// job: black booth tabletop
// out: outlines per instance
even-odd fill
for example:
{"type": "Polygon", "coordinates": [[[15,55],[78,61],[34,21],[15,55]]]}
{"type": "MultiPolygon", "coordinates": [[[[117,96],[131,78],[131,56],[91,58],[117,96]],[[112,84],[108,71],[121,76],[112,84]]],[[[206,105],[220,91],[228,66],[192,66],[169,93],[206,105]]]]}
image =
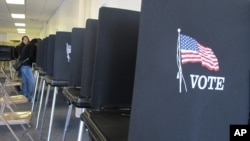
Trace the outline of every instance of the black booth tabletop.
{"type": "Polygon", "coordinates": [[[67,100],[71,103],[76,107],[81,108],[89,108],[90,106],[90,99],[89,97],[85,97],[80,95],[81,91],[81,88],[77,88],[71,87],[73,88],[69,87],[65,87],[63,90],[63,93],[67,100]]]}
{"type": "Polygon", "coordinates": [[[88,127],[90,135],[93,139],[93,141],[127,141],[128,139],[128,135],[130,116],[130,110],[116,110],[112,109],[112,110],[107,109],[103,110],[95,110],[87,109],[81,116],[81,118],[84,122],[87,127],[88,127]]]}
{"type": "Polygon", "coordinates": [[[48,76],[44,76],[46,77],[44,78],[46,83],[52,86],[63,87],[64,86],[68,86],[69,84],[70,83],[66,80],[56,80],[52,77],[48,76]]]}

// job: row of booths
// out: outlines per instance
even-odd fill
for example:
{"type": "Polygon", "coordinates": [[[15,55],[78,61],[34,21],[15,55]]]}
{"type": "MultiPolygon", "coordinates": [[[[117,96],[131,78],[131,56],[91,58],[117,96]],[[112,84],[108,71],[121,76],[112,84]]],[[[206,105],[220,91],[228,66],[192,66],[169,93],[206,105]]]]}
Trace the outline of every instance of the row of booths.
{"type": "MultiPolygon", "coordinates": [[[[146,141],[159,140],[182,141],[207,141],[216,140],[225,141],[230,139],[230,125],[237,124],[247,124],[249,116],[249,46],[248,38],[249,34],[247,11],[247,2],[230,0],[226,0],[227,6],[222,2],[218,2],[214,0],[203,2],[196,0],[192,3],[181,1],[168,1],[160,0],[156,2],[151,0],[143,0],[141,12],[121,9],[104,7],[100,8],[98,20],[88,18],[85,28],[73,28],[71,32],[58,32],[45,38],[39,43],[37,51],[37,63],[39,75],[37,90],[42,96],[46,85],[48,89],[54,87],[52,110],[47,140],[49,140],[53,123],[53,115],[58,89],[62,89],[62,92],[69,104],[68,114],[65,125],[65,130],[68,126],[72,107],[84,109],[80,117],[80,124],[78,141],[82,140],[81,136],[84,125],[88,128],[91,141],[146,141]],[[185,51],[190,51],[190,56],[186,56],[185,51]],[[183,59],[191,59],[184,63],[183,59]]],[[[48,102],[48,92],[45,99],[45,106],[48,102]]],[[[67,129],[62,136],[65,138],[67,129]]]]}
{"type": "MultiPolygon", "coordinates": [[[[125,10],[113,8],[102,7],[99,12],[99,16],[98,20],[92,19],[87,19],[85,28],[73,28],[71,32],[62,32],[58,31],[55,35],[50,35],[39,42],[37,50],[37,74],[41,77],[37,77],[37,87],[36,92],[39,93],[34,96],[34,100],[38,95],[41,99],[39,105],[42,105],[44,90],[47,85],[47,93],[45,99],[45,105],[48,105],[49,92],[52,86],[54,88],[53,99],[50,121],[47,140],[50,140],[52,129],[56,99],[59,89],[63,89],[62,92],[68,101],[69,105],[68,113],[65,125],[65,131],[63,135],[63,141],[65,138],[67,129],[70,119],[71,112],[73,107],[84,109],[84,114],[81,115],[81,125],[80,129],[83,129],[83,122],[88,127],[91,138],[95,140],[128,140],[128,131],[133,89],[137,49],[139,28],[139,21],[140,13],[135,11],[125,10]],[[104,129],[91,130],[96,122],[100,122],[104,129]],[[101,130],[108,131],[106,136],[101,134],[101,130]],[[104,128],[116,128],[110,132],[104,128]],[[117,123],[107,123],[114,120],[117,123]]],[[[44,115],[40,115],[42,109],[41,106],[38,110],[37,123],[41,117],[44,123],[44,115]]],[[[81,130],[79,135],[78,140],[81,140],[81,130]]]]}

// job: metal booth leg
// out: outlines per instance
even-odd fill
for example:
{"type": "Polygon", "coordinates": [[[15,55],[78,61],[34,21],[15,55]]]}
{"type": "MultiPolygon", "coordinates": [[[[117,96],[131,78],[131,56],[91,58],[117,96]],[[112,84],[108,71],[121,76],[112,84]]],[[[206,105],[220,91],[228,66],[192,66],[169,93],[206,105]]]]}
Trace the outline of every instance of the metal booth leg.
{"type": "Polygon", "coordinates": [[[54,88],[53,101],[51,109],[51,112],[50,121],[48,134],[47,141],[50,141],[50,138],[52,127],[53,122],[54,112],[55,107],[56,99],[58,92],[58,87],[56,87],[54,88]]]}
{"type": "Polygon", "coordinates": [[[52,86],[48,85],[47,89],[46,100],[45,101],[43,114],[42,119],[41,126],[40,130],[39,139],[41,139],[42,132],[44,124],[45,116],[48,103],[49,95],[50,91],[50,87],[52,86]]]}
{"type": "Polygon", "coordinates": [[[43,80],[42,87],[41,97],[39,98],[41,98],[40,101],[38,112],[37,117],[36,125],[36,129],[38,129],[39,122],[41,109],[42,105],[43,98],[45,85],[45,80],[43,80]]]}
{"type": "Polygon", "coordinates": [[[32,101],[32,105],[31,112],[33,112],[35,103],[36,96],[37,94],[37,89],[39,78],[39,72],[38,74],[36,70],[35,72],[36,76],[35,88],[32,101]]]}
{"type": "MultiPolygon", "coordinates": [[[[44,99],[41,99],[41,91],[44,78],[44,76],[41,76],[39,84],[39,85],[37,96],[37,100],[39,101],[44,99]]],[[[37,108],[38,106],[38,102],[37,102],[35,107],[37,108]]]]}
{"type": "MultiPolygon", "coordinates": [[[[84,125],[84,123],[81,119],[80,121],[80,125],[79,128],[78,137],[77,141],[82,141],[82,137],[84,125]]],[[[83,108],[82,110],[82,114],[84,112],[85,108],[83,108]]]]}
{"type": "Polygon", "coordinates": [[[64,141],[66,136],[67,131],[70,120],[73,106],[74,105],[70,103],[69,107],[68,108],[67,118],[66,119],[64,131],[62,141],[64,141]]]}

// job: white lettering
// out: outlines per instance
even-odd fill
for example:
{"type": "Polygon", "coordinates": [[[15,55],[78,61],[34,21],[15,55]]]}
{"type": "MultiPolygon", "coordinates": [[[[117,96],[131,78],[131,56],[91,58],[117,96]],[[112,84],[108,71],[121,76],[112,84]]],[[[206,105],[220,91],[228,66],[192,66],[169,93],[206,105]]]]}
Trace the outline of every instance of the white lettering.
{"type": "Polygon", "coordinates": [[[201,76],[199,75],[190,74],[191,81],[191,85],[193,89],[197,87],[202,90],[206,89],[211,90],[224,90],[225,77],[208,76],[202,75],[201,76]]]}
{"type": "Polygon", "coordinates": [[[246,129],[241,129],[241,134],[243,137],[245,133],[246,135],[247,131],[246,129]]]}
{"type": "Polygon", "coordinates": [[[199,89],[203,89],[202,90],[206,88],[207,84],[207,79],[205,75],[204,75],[200,76],[200,77],[198,81],[198,85],[199,89]],[[201,82],[203,78],[204,82],[202,87],[201,85],[203,84],[201,82]]]}
{"type": "Polygon", "coordinates": [[[241,134],[239,130],[240,129],[236,129],[235,134],[234,132],[234,136],[241,136],[241,134]]]}
{"type": "Polygon", "coordinates": [[[191,80],[192,89],[193,88],[195,88],[199,75],[194,75],[190,74],[191,80]],[[195,78],[194,79],[194,77],[195,77],[195,78]]]}
{"type": "Polygon", "coordinates": [[[217,84],[215,90],[224,90],[224,84],[225,78],[223,77],[217,77],[217,84]]]}
{"type": "Polygon", "coordinates": [[[216,77],[212,76],[208,76],[208,80],[210,83],[209,87],[208,88],[209,90],[213,90],[214,88],[213,89],[213,84],[216,80],[216,77]]]}
{"type": "Polygon", "coordinates": [[[234,132],[234,136],[244,136],[245,133],[246,135],[247,131],[248,130],[244,129],[239,130],[241,129],[236,129],[235,134],[234,132]]]}

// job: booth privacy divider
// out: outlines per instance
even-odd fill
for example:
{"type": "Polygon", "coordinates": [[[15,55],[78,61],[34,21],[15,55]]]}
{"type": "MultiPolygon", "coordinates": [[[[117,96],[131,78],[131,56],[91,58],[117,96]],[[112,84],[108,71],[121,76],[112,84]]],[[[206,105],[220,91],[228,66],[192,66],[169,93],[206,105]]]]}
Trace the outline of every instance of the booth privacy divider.
{"type": "Polygon", "coordinates": [[[129,134],[129,141],[151,141],[155,140],[160,141],[228,141],[230,136],[230,125],[237,124],[247,124],[249,111],[249,51],[250,41],[249,43],[250,32],[249,1],[221,0],[222,1],[213,0],[206,1],[194,0],[189,1],[181,0],[178,1],[174,0],[143,0],[142,3],[139,39],[135,78],[133,96],[132,110],[129,134]]]}
{"type": "MultiPolygon", "coordinates": [[[[90,100],[91,108],[85,110],[81,117],[89,131],[90,139],[94,140],[127,141],[128,137],[129,121],[134,79],[135,67],[137,48],[139,24],[139,20],[140,12],[114,8],[103,7],[99,9],[99,13],[97,33],[97,38],[95,56],[95,61],[93,75],[92,85],[88,85],[91,90],[91,98],[90,100]]],[[[80,141],[79,137],[78,141],[80,141]]]]}

